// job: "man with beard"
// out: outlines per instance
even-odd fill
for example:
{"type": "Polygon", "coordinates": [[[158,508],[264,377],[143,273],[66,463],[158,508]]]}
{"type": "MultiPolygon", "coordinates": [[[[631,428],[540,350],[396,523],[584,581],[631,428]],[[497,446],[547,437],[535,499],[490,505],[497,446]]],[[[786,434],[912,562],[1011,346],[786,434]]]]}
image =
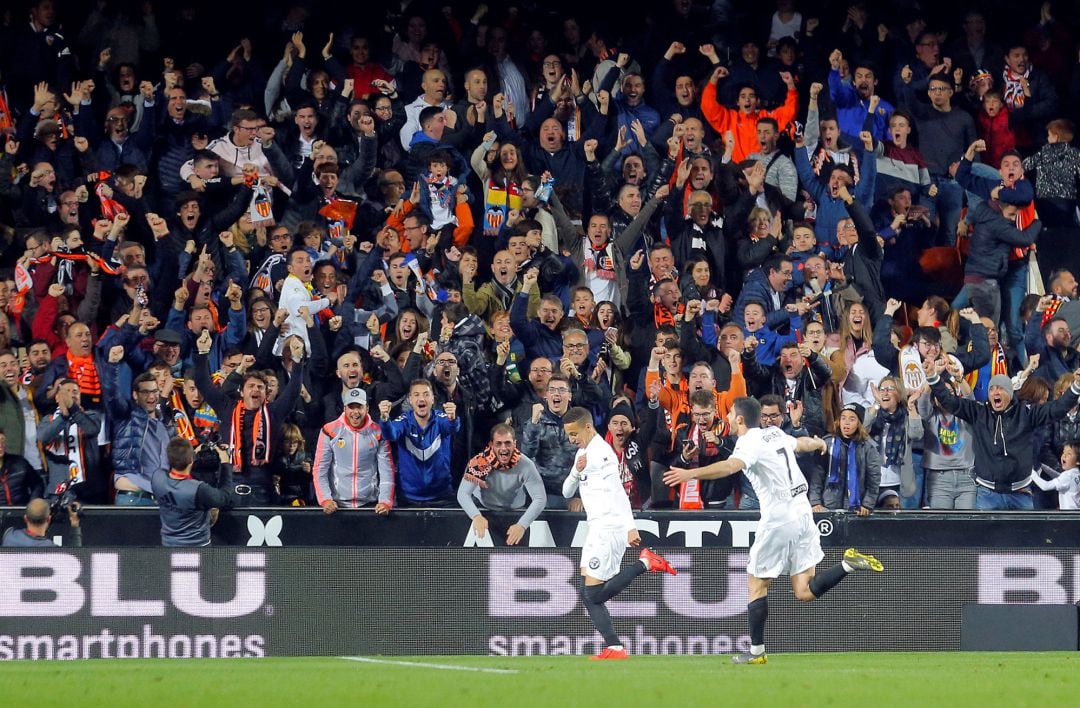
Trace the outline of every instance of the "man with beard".
{"type": "Polygon", "coordinates": [[[1025,344],[1029,356],[1035,354],[1040,355],[1039,366],[1035,372],[1052,386],[1059,378],[1080,366],[1080,353],[1071,344],[1072,338],[1069,324],[1065,318],[1057,315],[1046,318],[1045,314],[1053,301],[1052,294],[1041,297],[1027,326],[1025,344]]]}
{"type": "Polygon", "coordinates": [[[314,457],[313,474],[317,500],[326,514],[332,514],[340,508],[359,508],[374,505],[375,514],[388,515],[394,504],[394,468],[389,442],[383,438],[380,426],[369,416],[366,392],[359,388],[348,388],[340,393],[336,392],[332,394],[341,400],[344,410],[341,415],[321,428],[314,457]]]}
{"type": "Polygon", "coordinates": [[[563,427],[563,419],[570,407],[572,391],[569,379],[563,373],[554,373],[549,377],[543,403],[533,403],[531,417],[524,427],[521,450],[535,464],[543,479],[547,494],[547,508],[581,511],[580,499],[574,498],[568,501],[562,495],[562,485],[568,474],[576,450],[570,442],[563,427]]]}
{"type": "MultiPolygon", "coordinates": [[[[459,265],[463,286],[462,294],[463,302],[470,312],[485,321],[489,320],[492,314],[510,310],[519,285],[515,262],[509,251],[502,250],[495,253],[491,265],[492,279],[477,288],[475,281],[477,265],[475,255],[471,258],[463,256],[459,265]]],[[[539,290],[530,291],[527,312],[527,318],[535,319],[540,302],[539,290]]]]}
{"type": "Polygon", "coordinates": [[[935,361],[928,358],[924,363],[924,369],[934,397],[944,410],[970,424],[973,437],[975,456],[976,508],[980,510],[1034,509],[1030,487],[1034,456],[1035,431],[1063,419],[1080,399],[1080,368],[1074,372],[1072,384],[1056,401],[1030,406],[1015,400],[1011,381],[1007,375],[995,375],[989,382],[988,401],[983,403],[957,397],[945,384],[945,359],[935,361]]]}
{"type": "Polygon", "coordinates": [[[231,283],[225,294],[225,300],[230,304],[227,310],[228,324],[219,329],[215,316],[216,304],[211,310],[210,280],[194,286],[197,294],[191,299],[189,285],[183,285],[176,291],[172,308],[166,321],[166,328],[181,334],[181,353],[185,365],[193,364],[196,339],[204,332],[210,333],[212,340],[211,364],[216,372],[220,368],[224,349],[241,346],[246,335],[246,312],[242,305],[243,289],[237,282],[231,283]],[[192,303],[188,306],[189,299],[192,303]]]}
{"type": "Polygon", "coordinates": [[[554,118],[563,128],[568,142],[572,144],[600,137],[603,133],[606,126],[606,118],[599,113],[593,103],[584,96],[577,81],[577,74],[575,69],[572,74],[573,79],[568,86],[563,80],[558,81],[550,93],[537,100],[535,108],[528,116],[525,129],[530,134],[536,133],[547,119],[554,118]]]}
{"type": "MultiPolygon", "coordinates": [[[[472,529],[477,539],[484,539],[491,530],[489,520],[482,514],[477,502],[486,510],[501,512],[524,511],[515,522],[505,529],[506,545],[513,546],[521,542],[527,529],[545,509],[546,495],[543,480],[532,461],[518,450],[513,427],[506,424],[498,424],[492,428],[489,446],[469,461],[457,492],[457,501],[472,521],[472,529]],[[526,509],[526,493],[530,502],[526,509]]],[[[494,538],[490,541],[484,541],[482,545],[491,545],[494,538]]]]}
{"type": "MultiPolygon", "coordinates": [[[[42,416],[37,435],[45,454],[46,476],[45,490],[48,498],[55,498],[56,487],[65,481],[72,482],[81,502],[102,504],[107,502],[107,480],[99,464],[100,456],[97,438],[102,426],[103,413],[100,409],[100,383],[98,383],[97,410],[89,410],[82,405],[87,398],[82,395],[80,383],[72,378],[57,378],[54,396],[45,403],[47,413],[42,416]]],[[[73,374],[85,377],[84,370],[78,369],[73,374]]],[[[78,322],[73,328],[86,326],[78,322]]]]}
{"type": "Polygon", "coordinates": [[[1023,149],[1044,144],[1046,137],[1045,127],[1048,121],[1056,117],[1058,112],[1058,96],[1052,80],[1044,70],[1031,65],[1027,48],[1021,43],[1014,43],[1007,48],[1004,58],[1002,99],[1009,110],[1009,124],[1015,128],[1017,145],[1023,149]]]}
{"type": "Polygon", "coordinates": [[[608,417],[607,432],[604,438],[615,454],[619,466],[621,482],[633,509],[640,509],[651,496],[651,486],[647,446],[641,443],[639,428],[633,406],[626,397],[617,399],[608,417]]]}
{"type": "Polygon", "coordinates": [[[209,330],[203,330],[196,342],[195,382],[199,392],[216,413],[221,423],[221,436],[230,451],[236,494],[240,497],[237,506],[263,506],[276,504],[271,461],[275,456],[282,424],[297,405],[305,368],[304,345],[300,338],[293,338],[290,343],[292,356],[298,370],[271,404],[267,402],[267,381],[261,373],[252,371],[244,373],[239,401],[231,397],[211,382],[209,357],[212,342],[209,330]]]}
{"type": "MultiPolygon", "coordinates": [[[[871,109],[871,97],[875,96],[878,83],[875,68],[866,61],[856,62],[851,83],[844,82],[840,75],[840,67],[844,60],[843,53],[836,48],[829,56],[830,71],[828,77],[829,94],[836,109],[841,134],[856,136],[863,130],[867,120],[867,114],[871,109]]],[[[893,106],[880,98],[873,110],[869,129],[875,140],[882,141],[886,138],[889,117],[894,110],[893,106]]]]}
{"type": "Polygon", "coordinates": [[[602,211],[589,215],[585,236],[581,237],[574,233],[559,232],[564,237],[562,245],[581,274],[577,285],[589,288],[595,300],[613,302],[617,309],[626,299],[628,282],[626,276],[624,245],[632,247],[632,243],[614,241],[611,237],[611,218],[602,211]]]}
{"type": "Polygon", "coordinates": [[[146,170],[154,138],[154,121],[148,120],[143,122],[140,130],[130,133],[131,114],[125,108],[118,106],[109,110],[105,119],[105,138],[96,147],[95,154],[98,169],[113,172],[122,165],[134,165],[142,171],[146,170]]]}
{"type": "MultiPolygon", "coordinates": [[[[183,398],[182,381],[175,377],[170,366],[162,360],[156,360],[147,370],[154,378],[158,385],[159,391],[159,407],[158,416],[162,421],[168,433],[168,438],[183,437],[196,446],[198,441],[195,428],[184,405],[183,398]]],[[[242,362],[236,369],[241,375],[247,369],[242,362]]]]}
{"type": "Polygon", "coordinates": [[[34,339],[30,343],[27,353],[28,366],[21,372],[20,383],[31,393],[37,390],[40,379],[52,358],[52,351],[48,342],[42,339],[34,339]]]}
{"type": "Polygon", "coordinates": [[[399,471],[398,506],[448,506],[454,502],[452,470],[453,439],[461,427],[456,404],[452,402],[445,403],[440,411],[434,410],[435,402],[434,386],[428,379],[416,379],[410,384],[408,398],[410,409],[391,421],[390,415],[393,404],[388,400],[380,401],[379,406],[382,430],[385,438],[394,444],[399,471]]]}
{"type": "MultiPolygon", "coordinates": [[[[645,103],[645,83],[643,78],[640,74],[628,73],[623,76],[621,93],[615,101],[616,111],[616,127],[624,130],[629,134],[633,129],[633,123],[640,123],[646,135],[652,135],[658,126],[660,121],[659,113],[652,107],[645,103]]],[[[628,154],[632,149],[632,142],[623,150],[624,154],[628,154]]]]}
{"type": "Polygon", "coordinates": [[[487,75],[482,68],[474,68],[465,73],[465,96],[454,104],[453,109],[457,116],[456,125],[471,132],[473,136],[482,136],[487,130],[488,111],[487,98],[488,86],[487,75]]]}
{"type": "Polygon", "coordinates": [[[811,350],[808,344],[789,343],[782,345],[777,363],[770,367],[765,367],[755,362],[746,364],[746,374],[752,390],[759,395],[772,394],[781,396],[786,403],[801,402],[804,412],[801,418],[802,423],[812,435],[823,435],[827,431],[824,410],[823,389],[831,380],[832,372],[828,361],[811,350]]]}

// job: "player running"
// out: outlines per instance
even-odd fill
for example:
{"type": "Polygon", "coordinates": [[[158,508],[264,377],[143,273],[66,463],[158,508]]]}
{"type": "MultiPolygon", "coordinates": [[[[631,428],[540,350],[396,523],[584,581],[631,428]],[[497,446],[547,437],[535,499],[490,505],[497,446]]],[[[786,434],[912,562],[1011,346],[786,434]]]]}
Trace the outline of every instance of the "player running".
{"type": "Polygon", "coordinates": [[[744,471],[760,501],[761,514],[747,568],[749,591],[748,616],[751,640],[750,652],[732,656],[735,664],[766,664],[764,632],[768,613],[767,594],[770,581],[782,574],[790,575],[795,598],[807,602],[818,599],[850,573],[857,570],[883,571],[880,561],[851,548],[846,550],[842,562],[816,575],[816,566],[824,557],[820,544],[820,537],[807,495],[807,481],[795,458],[795,453],[826,452],[826,443],[818,437],[793,438],[774,426],[760,428],[761,405],[754,398],[738,398],[727,416],[730,427],[739,438],[729,459],[695,469],[671,468],[664,474],[664,482],[671,487],[691,479],[714,479],[744,471]]]}
{"type": "Polygon", "coordinates": [[[638,561],[620,571],[621,561],[628,544],[635,547],[641,543],[628,498],[623,486],[615,453],[594,428],[591,411],[576,406],[563,417],[563,425],[569,439],[578,449],[573,467],[563,484],[562,494],[569,499],[579,490],[589,527],[582,550],[581,573],[584,578],[581,597],[591,621],[603,637],[606,646],[601,653],[589,658],[604,660],[629,658],[615,630],[605,603],[630,585],[635,578],[647,571],[677,574],[676,570],[661,556],[647,549],[641,551],[638,561]]]}

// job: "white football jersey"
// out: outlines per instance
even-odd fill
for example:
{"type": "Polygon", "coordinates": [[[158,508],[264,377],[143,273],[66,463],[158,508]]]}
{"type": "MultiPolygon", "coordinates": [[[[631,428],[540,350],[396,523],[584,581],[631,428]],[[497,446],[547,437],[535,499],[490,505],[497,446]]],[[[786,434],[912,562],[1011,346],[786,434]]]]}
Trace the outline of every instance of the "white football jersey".
{"type": "Polygon", "coordinates": [[[636,528],[629,499],[623,486],[617,457],[613,450],[600,435],[596,435],[584,449],[578,451],[575,457],[575,471],[577,461],[582,455],[586,456],[586,468],[578,473],[580,479],[578,488],[590,529],[625,530],[636,528]]]}
{"type": "Polygon", "coordinates": [[[744,471],[760,501],[762,526],[784,523],[805,514],[812,514],[807,494],[808,486],[807,481],[797,462],[795,454],[796,439],[776,427],[771,426],[766,428],[750,428],[745,435],[739,437],[731,457],[741,460],[745,465],[744,471]]]}

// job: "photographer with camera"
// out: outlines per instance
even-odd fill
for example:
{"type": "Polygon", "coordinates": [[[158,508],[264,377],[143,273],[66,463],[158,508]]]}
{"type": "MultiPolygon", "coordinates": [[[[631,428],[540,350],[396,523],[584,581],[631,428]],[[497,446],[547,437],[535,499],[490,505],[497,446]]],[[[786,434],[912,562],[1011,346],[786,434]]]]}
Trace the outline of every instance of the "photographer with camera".
{"type": "Polygon", "coordinates": [[[152,480],[152,490],[158,502],[161,525],[162,545],[172,547],[197,547],[210,545],[210,528],[216,520],[218,509],[232,509],[238,500],[233,492],[232,469],[228,449],[213,442],[204,443],[196,451],[187,439],[177,436],[169,442],[166,449],[169,471],[155,470],[152,480]],[[196,468],[204,480],[195,479],[192,473],[196,468]],[[204,479],[216,477],[216,484],[209,483],[204,479]]]}
{"type": "Polygon", "coordinates": [[[82,540],[79,515],[79,503],[70,497],[66,499],[62,496],[52,508],[45,499],[39,498],[32,499],[26,508],[24,516],[25,529],[8,528],[5,532],[0,546],[7,548],[22,548],[55,547],[56,543],[46,535],[53,520],[62,511],[66,511],[71,529],[66,536],[67,547],[82,547],[82,540]],[[66,502],[62,506],[60,502],[66,502]]]}
{"type": "Polygon", "coordinates": [[[141,506],[153,506],[155,502],[151,489],[151,481],[155,472],[168,470],[166,447],[170,438],[167,428],[159,418],[161,392],[158,381],[152,373],[144,372],[135,378],[130,399],[121,392],[120,371],[125,352],[123,346],[114,346],[109,350],[108,361],[104,372],[106,409],[113,422],[114,430],[113,450],[115,501],[116,505],[141,506]]]}

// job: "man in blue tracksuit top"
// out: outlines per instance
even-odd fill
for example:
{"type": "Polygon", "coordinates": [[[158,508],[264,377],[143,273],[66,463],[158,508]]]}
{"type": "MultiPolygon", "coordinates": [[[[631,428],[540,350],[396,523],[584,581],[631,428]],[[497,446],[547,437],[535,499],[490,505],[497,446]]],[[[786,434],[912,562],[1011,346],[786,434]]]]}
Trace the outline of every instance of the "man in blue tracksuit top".
{"type": "Polygon", "coordinates": [[[456,405],[451,402],[444,404],[443,411],[434,411],[434,390],[430,380],[418,379],[412,382],[409,389],[409,402],[411,409],[393,420],[389,420],[391,401],[380,401],[381,425],[385,438],[394,443],[398,467],[399,496],[398,505],[440,506],[456,504],[455,485],[451,475],[452,436],[460,429],[460,421],[456,415],[456,405]]]}

